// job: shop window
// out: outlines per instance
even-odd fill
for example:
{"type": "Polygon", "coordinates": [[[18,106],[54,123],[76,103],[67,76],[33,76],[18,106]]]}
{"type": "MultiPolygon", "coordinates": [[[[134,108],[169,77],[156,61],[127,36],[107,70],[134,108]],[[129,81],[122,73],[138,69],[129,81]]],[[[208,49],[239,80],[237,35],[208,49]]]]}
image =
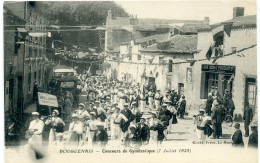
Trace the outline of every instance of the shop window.
{"type": "Polygon", "coordinates": [[[138,55],[138,60],[141,60],[142,56],[141,58],[141,55],[138,55]]]}

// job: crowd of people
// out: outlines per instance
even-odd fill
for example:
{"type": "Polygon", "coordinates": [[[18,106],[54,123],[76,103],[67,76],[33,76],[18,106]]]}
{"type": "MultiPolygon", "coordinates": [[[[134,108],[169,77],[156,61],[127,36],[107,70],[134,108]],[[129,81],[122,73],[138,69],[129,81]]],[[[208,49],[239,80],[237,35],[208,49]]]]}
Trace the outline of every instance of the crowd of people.
{"type": "MultiPolygon", "coordinates": [[[[178,119],[183,119],[185,115],[186,105],[185,96],[177,94],[176,90],[168,90],[163,94],[152,86],[147,85],[143,86],[138,84],[132,84],[115,80],[108,80],[104,77],[90,77],[86,78],[84,74],[77,76],[81,82],[80,88],[81,90],[80,102],[77,108],[73,107],[74,98],[68,90],[63,97],[64,101],[62,106],[57,109],[53,109],[50,116],[42,116],[37,112],[32,112],[33,120],[30,124],[29,129],[27,133],[29,141],[32,145],[35,141],[37,147],[42,141],[42,135],[44,131],[48,131],[48,138],[49,146],[55,145],[62,146],[66,145],[81,146],[87,145],[104,147],[111,141],[110,145],[120,146],[132,148],[139,148],[146,145],[158,145],[167,139],[169,134],[172,132],[174,124],[178,124],[178,119]]],[[[201,108],[198,115],[194,118],[198,140],[205,141],[207,136],[209,136],[213,133],[213,138],[220,138],[222,134],[222,129],[221,125],[223,121],[223,113],[218,96],[215,96],[210,93],[205,108],[201,108]]],[[[245,109],[245,124],[250,124],[252,120],[251,112],[245,109]]],[[[236,132],[232,138],[234,144],[238,144],[240,137],[240,132],[236,132]]],[[[255,129],[256,125],[254,124],[250,138],[257,142],[255,129]]],[[[247,135],[249,134],[248,127],[245,125],[247,135]]],[[[239,127],[236,123],[235,127],[239,130],[239,127]]]]}
{"type": "Polygon", "coordinates": [[[162,141],[167,140],[167,136],[172,130],[172,126],[177,123],[177,117],[184,118],[186,105],[185,95],[180,96],[173,90],[166,91],[164,95],[158,90],[154,91],[154,87],[145,86],[135,85],[114,80],[108,80],[103,77],[93,77],[85,78],[83,74],[78,76],[81,82],[81,102],[77,108],[73,108],[73,97],[70,92],[66,92],[63,98],[64,100],[63,105],[51,111],[51,116],[42,116],[37,112],[32,113],[34,117],[38,116],[37,122],[39,121],[40,125],[30,125],[28,132],[38,127],[43,128],[36,131],[48,130],[48,137],[49,145],[57,144],[77,145],[81,146],[86,144],[91,146],[94,145],[106,146],[108,142],[108,135],[111,135],[111,142],[118,143],[126,147],[133,147],[137,148],[143,145],[152,144],[160,144],[162,141]]]}

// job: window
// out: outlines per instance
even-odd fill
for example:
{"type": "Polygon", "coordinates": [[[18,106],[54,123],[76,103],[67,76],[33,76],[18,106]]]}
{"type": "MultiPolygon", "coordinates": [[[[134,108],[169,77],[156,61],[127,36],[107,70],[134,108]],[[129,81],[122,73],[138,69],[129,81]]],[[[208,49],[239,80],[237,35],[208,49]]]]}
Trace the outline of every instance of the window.
{"type": "Polygon", "coordinates": [[[169,60],[169,72],[172,72],[172,67],[173,61],[171,60],[169,60]]]}
{"type": "Polygon", "coordinates": [[[37,57],[38,56],[38,52],[36,46],[34,49],[34,57],[37,57]]]}
{"type": "Polygon", "coordinates": [[[32,49],[33,48],[29,47],[29,57],[32,57],[32,49]]]}
{"type": "Polygon", "coordinates": [[[31,90],[31,66],[29,66],[28,79],[28,92],[32,91],[31,90]]]}
{"type": "Polygon", "coordinates": [[[139,54],[137,60],[141,60],[142,56],[140,55],[139,54]]]}

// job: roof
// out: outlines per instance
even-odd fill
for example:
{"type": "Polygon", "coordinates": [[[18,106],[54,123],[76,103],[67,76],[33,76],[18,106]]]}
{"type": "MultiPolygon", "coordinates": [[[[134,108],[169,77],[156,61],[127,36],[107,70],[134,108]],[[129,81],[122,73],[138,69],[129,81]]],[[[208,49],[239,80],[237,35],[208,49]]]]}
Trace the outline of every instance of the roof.
{"type": "Polygon", "coordinates": [[[256,27],[256,15],[250,15],[248,16],[243,16],[237,17],[234,19],[233,28],[239,28],[250,27],[254,27],[252,26],[256,27]]]}
{"type": "Polygon", "coordinates": [[[57,72],[73,72],[74,74],[75,70],[67,68],[60,68],[58,69],[54,69],[55,74],[57,72]]]}
{"type": "Polygon", "coordinates": [[[200,23],[198,24],[185,24],[181,27],[181,31],[184,33],[198,33],[200,31],[207,31],[211,30],[211,29],[210,25],[204,24],[205,23],[200,23]]]}
{"type": "Polygon", "coordinates": [[[139,51],[148,52],[156,52],[173,53],[193,53],[197,52],[197,35],[174,35],[170,40],[170,47],[169,47],[165,49],[158,49],[158,45],[153,45],[146,48],[139,51]]]}
{"type": "Polygon", "coordinates": [[[138,44],[146,42],[152,40],[161,41],[162,40],[166,40],[169,36],[169,34],[167,33],[165,34],[159,34],[146,37],[138,39],[135,40],[135,43],[138,44]]]}

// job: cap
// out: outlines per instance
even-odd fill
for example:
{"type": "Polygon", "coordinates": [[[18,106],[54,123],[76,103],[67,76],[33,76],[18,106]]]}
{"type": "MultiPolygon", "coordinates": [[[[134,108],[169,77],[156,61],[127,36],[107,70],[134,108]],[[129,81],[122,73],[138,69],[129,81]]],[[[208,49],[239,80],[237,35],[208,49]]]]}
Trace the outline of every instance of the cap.
{"type": "Polygon", "coordinates": [[[136,129],[136,126],[132,124],[132,125],[129,126],[129,129],[134,128],[136,129]]]}
{"type": "Polygon", "coordinates": [[[200,110],[199,108],[199,112],[205,112],[205,110],[201,108],[200,110]]]}
{"type": "Polygon", "coordinates": [[[72,113],[72,118],[78,118],[78,115],[74,113],[73,115],[72,113]]]}
{"type": "Polygon", "coordinates": [[[96,113],[95,112],[91,112],[88,114],[96,116],[96,113]]]}
{"type": "Polygon", "coordinates": [[[81,103],[78,105],[84,107],[86,106],[82,103],[81,103]]]}
{"type": "Polygon", "coordinates": [[[167,104],[163,104],[162,107],[167,107],[168,105],[167,104]]]}
{"type": "Polygon", "coordinates": [[[251,127],[257,127],[258,126],[257,121],[253,121],[251,124],[251,127]]]}
{"type": "Polygon", "coordinates": [[[122,106],[130,106],[128,105],[130,104],[126,103],[122,106]]]}
{"type": "Polygon", "coordinates": [[[239,128],[240,126],[239,122],[238,124],[237,122],[234,126],[234,128],[239,128]]]}
{"type": "Polygon", "coordinates": [[[166,101],[164,102],[166,103],[170,103],[172,102],[168,100],[166,101]]]}
{"type": "Polygon", "coordinates": [[[96,126],[102,126],[103,128],[104,124],[102,122],[98,121],[96,124],[96,126]]]}
{"type": "Polygon", "coordinates": [[[39,116],[39,113],[37,112],[32,112],[32,116],[33,115],[39,116]]]}
{"type": "Polygon", "coordinates": [[[53,110],[54,113],[55,111],[57,115],[59,115],[59,111],[55,109],[56,110],[53,110]]]}
{"type": "Polygon", "coordinates": [[[132,105],[138,104],[136,102],[132,102],[132,105]]]}

